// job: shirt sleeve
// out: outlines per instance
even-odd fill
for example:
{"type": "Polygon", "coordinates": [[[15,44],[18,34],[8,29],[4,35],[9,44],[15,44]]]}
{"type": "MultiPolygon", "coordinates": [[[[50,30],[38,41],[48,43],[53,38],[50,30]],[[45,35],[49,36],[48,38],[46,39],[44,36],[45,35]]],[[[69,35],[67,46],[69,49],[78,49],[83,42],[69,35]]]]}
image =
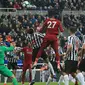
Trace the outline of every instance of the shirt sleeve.
{"type": "Polygon", "coordinates": [[[60,32],[63,32],[64,30],[60,21],[59,20],[59,24],[60,32]]]}
{"type": "Polygon", "coordinates": [[[44,38],[45,34],[46,33],[36,33],[36,35],[42,38],[44,38]]]}
{"type": "Polygon", "coordinates": [[[68,38],[68,45],[72,45],[72,39],[70,35],[68,38]]]}
{"type": "Polygon", "coordinates": [[[3,50],[6,51],[13,51],[14,50],[14,46],[10,46],[10,47],[3,46],[3,50]]]}

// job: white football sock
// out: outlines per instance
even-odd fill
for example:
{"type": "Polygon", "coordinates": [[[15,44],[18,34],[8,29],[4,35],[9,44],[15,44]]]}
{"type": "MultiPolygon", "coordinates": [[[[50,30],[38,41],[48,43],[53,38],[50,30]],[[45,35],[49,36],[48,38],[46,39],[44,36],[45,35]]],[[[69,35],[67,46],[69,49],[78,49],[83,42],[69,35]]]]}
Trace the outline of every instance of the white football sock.
{"type": "Polygon", "coordinates": [[[63,82],[64,76],[62,74],[59,79],[58,84],[60,85],[61,82],[63,82]]]}
{"type": "Polygon", "coordinates": [[[78,81],[82,84],[80,85],[85,85],[84,78],[83,74],[82,73],[78,73],[76,77],[77,77],[78,81]]]}
{"type": "Polygon", "coordinates": [[[49,85],[52,79],[49,75],[48,82],[47,80],[46,85],[49,85]]]}
{"type": "Polygon", "coordinates": [[[69,79],[68,75],[64,75],[64,83],[65,85],[69,85],[69,79]]]}
{"type": "Polygon", "coordinates": [[[4,82],[6,85],[8,77],[4,77],[4,82]]]}
{"type": "Polygon", "coordinates": [[[35,66],[34,69],[32,71],[32,80],[34,80],[35,79],[36,71],[35,69],[37,68],[35,66]]]}
{"type": "Polygon", "coordinates": [[[52,65],[49,61],[48,64],[50,70],[53,75],[55,75],[55,73],[52,65]]]}

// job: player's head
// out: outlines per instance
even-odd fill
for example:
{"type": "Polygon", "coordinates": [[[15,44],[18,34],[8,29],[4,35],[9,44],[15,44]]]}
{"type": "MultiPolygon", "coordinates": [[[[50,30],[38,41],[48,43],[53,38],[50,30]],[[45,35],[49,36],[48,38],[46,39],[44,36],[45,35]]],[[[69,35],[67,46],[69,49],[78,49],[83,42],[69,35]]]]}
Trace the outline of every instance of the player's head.
{"type": "Polygon", "coordinates": [[[6,35],[6,41],[11,42],[13,41],[12,37],[10,35],[6,35]]]}
{"type": "Polygon", "coordinates": [[[35,33],[34,32],[33,28],[29,28],[28,30],[27,28],[27,33],[31,34],[35,33]]]}
{"type": "Polygon", "coordinates": [[[54,9],[50,9],[49,11],[48,9],[48,15],[49,17],[53,17],[57,14],[56,13],[54,9]]]}
{"type": "Polygon", "coordinates": [[[69,28],[69,30],[71,34],[75,34],[76,30],[77,30],[76,27],[73,27],[69,28]]]}
{"type": "Polygon", "coordinates": [[[31,48],[32,47],[30,43],[28,43],[28,47],[31,48]]]}

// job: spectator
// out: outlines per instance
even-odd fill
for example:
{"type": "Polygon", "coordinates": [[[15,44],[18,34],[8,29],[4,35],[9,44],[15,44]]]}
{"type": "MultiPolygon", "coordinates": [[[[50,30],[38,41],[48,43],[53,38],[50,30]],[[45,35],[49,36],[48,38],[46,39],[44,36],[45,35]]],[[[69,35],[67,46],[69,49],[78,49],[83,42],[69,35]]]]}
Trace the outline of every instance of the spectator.
{"type": "Polygon", "coordinates": [[[58,9],[60,9],[61,10],[63,5],[64,5],[63,1],[64,2],[66,1],[56,0],[58,1],[54,0],[32,0],[26,1],[22,0],[18,0],[16,4],[16,0],[10,0],[6,1],[4,0],[4,3],[1,4],[5,7],[9,7],[8,8],[10,7],[14,8],[13,7],[17,9],[21,9],[19,8],[24,9],[47,9],[55,7],[56,1],[57,3],[58,9]],[[11,5],[9,6],[7,5],[9,4],[11,3],[11,5]],[[14,3],[14,4],[13,5],[13,3],[14,3]],[[63,3],[63,4],[62,5],[62,3],[63,3]]]}
{"type": "Polygon", "coordinates": [[[33,15],[30,21],[32,22],[33,25],[36,21],[35,16],[33,15]]]}
{"type": "Polygon", "coordinates": [[[17,9],[21,9],[20,5],[16,2],[15,1],[14,8],[17,9]]]}
{"type": "Polygon", "coordinates": [[[22,27],[23,26],[25,29],[28,25],[28,24],[27,20],[23,19],[22,27]]]}
{"type": "Polygon", "coordinates": [[[8,8],[15,8],[13,6],[13,2],[9,2],[8,8]]]}

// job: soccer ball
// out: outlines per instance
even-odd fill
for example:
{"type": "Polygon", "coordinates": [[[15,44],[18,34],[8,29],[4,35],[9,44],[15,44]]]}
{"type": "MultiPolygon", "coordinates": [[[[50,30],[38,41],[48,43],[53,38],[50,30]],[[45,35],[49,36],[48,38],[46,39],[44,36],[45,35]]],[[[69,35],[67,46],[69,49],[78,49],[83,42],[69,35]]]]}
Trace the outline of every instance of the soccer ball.
{"type": "Polygon", "coordinates": [[[24,1],[22,4],[23,7],[27,7],[31,4],[27,1],[24,1]]]}
{"type": "Polygon", "coordinates": [[[22,4],[23,7],[30,8],[36,8],[36,6],[35,5],[31,5],[28,1],[24,1],[22,4]]]}

